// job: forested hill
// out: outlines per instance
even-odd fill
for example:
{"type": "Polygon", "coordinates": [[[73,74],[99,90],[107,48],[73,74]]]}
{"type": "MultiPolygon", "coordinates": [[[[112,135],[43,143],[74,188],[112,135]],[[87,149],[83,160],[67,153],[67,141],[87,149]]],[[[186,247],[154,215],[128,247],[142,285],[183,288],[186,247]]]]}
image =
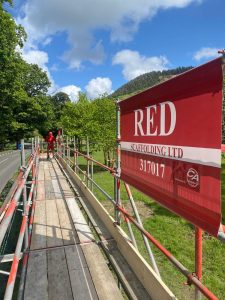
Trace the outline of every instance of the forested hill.
{"type": "Polygon", "coordinates": [[[184,72],[192,68],[193,67],[177,67],[179,68],[163,71],[155,71],[146,73],[135,78],[122,86],[114,92],[111,96],[113,97],[117,97],[124,96],[136,93],[152,86],[168,79],[174,76],[184,72]]]}

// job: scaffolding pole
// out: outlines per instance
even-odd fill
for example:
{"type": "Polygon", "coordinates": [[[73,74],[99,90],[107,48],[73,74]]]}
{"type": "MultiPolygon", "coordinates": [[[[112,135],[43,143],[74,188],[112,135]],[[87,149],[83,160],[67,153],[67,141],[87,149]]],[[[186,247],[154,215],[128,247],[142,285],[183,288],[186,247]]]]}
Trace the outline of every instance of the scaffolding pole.
{"type": "MultiPolygon", "coordinates": [[[[196,275],[200,282],[201,280],[202,282],[202,229],[201,229],[197,227],[195,229],[195,271],[196,275]]],[[[197,287],[195,289],[195,300],[201,300],[201,293],[197,287]]]]}
{"type": "Polygon", "coordinates": [[[89,139],[87,135],[86,141],[86,145],[87,157],[88,157],[87,162],[87,187],[89,187],[89,179],[90,173],[89,162],[90,154],[89,143],[89,139]]]}
{"type": "MultiPolygon", "coordinates": [[[[148,240],[144,234],[142,232],[142,235],[146,249],[150,258],[150,260],[152,264],[153,268],[159,277],[160,277],[160,273],[157,265],[153,254],[148,240]]],[[[129,186],[127,183],[124,183],[130,202],[136,218],[137,222],[143,227],[143,225],[138,211],[134,200],[129,186]]]]}
{"type": "MultiPolygon", "coordinates": [[[[21,167],[25,172],[26,166],[25,152],[24,145],[24,139],[22,139],[21,142],[21,167]]],[[[23,215],[26,216],[27,197],[27,190],[26,183],[23,188],[23,215]]],[[[28,245],[28,232],[27,223],[25,227],[24,245],[25,249],[27,249],[28,245]]]]}
{"type": "MultiPolygon", "coordinates": [[[[120,189],[120,183],[121,163],[121,146],[120,142],[121,138],[120,133],[120,109],[119,102],[117,99],[116,106],[116,155],[116,175],[114,178],[114,194],[116,205],[121,206],[120,189]]],[[[115,218],[116,222],[120,225],[121,220],[120,219],[120,213],[116,206],[115,208],[115,218]]]]}

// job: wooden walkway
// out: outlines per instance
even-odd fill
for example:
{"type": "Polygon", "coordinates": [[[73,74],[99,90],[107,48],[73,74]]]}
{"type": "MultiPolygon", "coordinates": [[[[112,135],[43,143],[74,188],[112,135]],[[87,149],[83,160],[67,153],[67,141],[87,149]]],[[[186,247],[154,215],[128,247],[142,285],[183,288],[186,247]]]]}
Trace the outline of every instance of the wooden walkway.
{"type": "Polygon", "coordinates": [[[32,236],[24,295],[24,300],[65,300],[76,299],[80,300],[97,299],[114,299],[119,300],[123,298],[115,280],[107,265],[107,263],[95,241],[94,237],[80,209],[75,197],[55,160],[48,161],[42,157],[39,167],[37,195],[32,236]]]}

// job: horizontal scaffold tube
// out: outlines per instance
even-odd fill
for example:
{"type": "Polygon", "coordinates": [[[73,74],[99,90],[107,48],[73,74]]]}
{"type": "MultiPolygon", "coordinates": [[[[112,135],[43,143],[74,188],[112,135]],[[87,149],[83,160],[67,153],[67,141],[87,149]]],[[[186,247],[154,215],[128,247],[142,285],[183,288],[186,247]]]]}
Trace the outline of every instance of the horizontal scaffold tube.
{"type": "Polygon", "coordinates": [[[88,160],[93,162],[100,166],[101,167],[105,169],[111,173],[115,173],[115,170],[114,169],[103,164],[99,162],[91,157],[80,152],[76,150],[72,149],[70,150],[73,151],[75,153],[80,155],[81,156],[82,156],[88,160]]]}
{"type": "Polygon", "coordinates": [[[21,169],[20,172],[16,180],[13,184],[11,188],[0,208],[0,223],[2,218],[3,218],[4,214],[7,209],[8,205],[10,202],[12,198],[16,191],[18,184],[18,183],[21,179],[23,175],[23,171],[21,169]]]}
{"type": "MultiPolygon", "coordinates": [[[[12,199],[17,189],[18,185],[18,184],[22,178],[24,173],[22,169],[20,169],[19,175],[18,175],[5,199],[0,208],[0,223],[4,216],[4,214],[6,211],[10,202],[12,199]]],[[[32,158],[32,154],[29,159],[28,165],[29,164],[32,158]]]]}

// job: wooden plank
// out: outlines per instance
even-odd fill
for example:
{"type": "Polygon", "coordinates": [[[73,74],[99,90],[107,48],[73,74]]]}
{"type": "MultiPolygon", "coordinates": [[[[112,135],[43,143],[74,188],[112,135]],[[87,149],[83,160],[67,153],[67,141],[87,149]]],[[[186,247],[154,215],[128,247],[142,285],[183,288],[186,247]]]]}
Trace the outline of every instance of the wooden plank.
{"type": "Polygon", "coordinates": [[[51,179],[56,179],[56,175],[55,171],[53,167],[53,166],[52,162],[50,166],[49,165],[50,176],[51,174],[51,179]]]}
{"type": "Polygon", "coordinates": [[[64,197],[67,198],[74,197],[74,194],[71,189],[65,178],[65,177],[61,178],[60,177],[59,183],[61,187],[61,191],[64,197]]]}
{"type": "Polygon", "coordinates": [[[113,276],[106,263],[97,245],[93,243],[84,245],[86,244],[81,245],[91,276],[99,299],[105,300],[109,299],[110,300],[116,299],[115,300],[123,299],[122,295],[113,276]]]}
{"type": "Polygon", "coordinates": [[[60,184],[62,189],[63,195],[66,199],[67,198],[74,197],[74,194],[67,182],[66,180],[60,180],[60,184]]]}
{"type": "Polygon", "coordinates": [[[46,201],[46,217],[47,223],[46,221],[47,228],[46,233],[47,245],[48,247],[61,246],[63,245],[62,235],[59,220],[58,213],[55,201],[46,201]]]}
{"type": "Polygon", "coordinates": [[[55,199],[55,195],[53,187],[52,182],[51,180],[45,180],[45,199],[47,200],[51,200],[55,199]]]}
{"type": "Polygon", "coordinates": [[[44,180],[44,166],[43,161],[40,160],[39,162],[38,175],[38,180],[44,180]]]}
{"type": "Polygon", "coordinates": [[[80,244],[78,244],[74,245],[68,246],[64,248],[65,250],[67,261],[68,268],[69,270],[80,269],[83,267],[86,268],[88,267],[80,244]]]}
{"type": "Polygon", "coordinates": [[[49,250],[47,253],[48,269],[48,289],[49,299],[60,300],[73,300],[73,297],[71,288],[70,281],[64,249],[52,249],[54,250],[49,250]]]}
{"type": "Polygon", "coordinates": [[[52,164],[54,168],[54,170],[57,175],[58,176],[65,177],[61,175],[63,174],[62,173],[58,164],[54,159],[52,162],[52,164]]]}
{"type": "Polygon", "coordinates": [[[52,184],[55,196],[56,199],[62,198],[62,194],[60,189],[59,184],[57,179],[52,179],[52,184]]]}
{"type": "Polygon", "coordinates": [[[44,159],[43,162],[44,169],[45,171],[48,170],[48,160],[46,159],[44,159]]]}
{"type": "MultiPolygon", "coordinates": [[[[61,180],[63,180],[65,185],[68,184],[65,178],[65,177],[62,172],[58,164],[54,159],[52,162],[55,172],[57,176],[58,181],[59,180],[61,186],[61,180]]],[[[65,186],[66,191],[68,188],[68,186],[65,186]]]]}
{"type": "Polygon", "coordinates": [[[44,179],[44,169],[39,167],[38,176],[38,181],[43,181],[44,179]]]}
{"type": "Polygon", "coordinates": [[[78,237],[71,219],[70,219],[67,207],[66,206],[65,201],[62,199],[56,199],[57,208],[58,212],[60,225],[62,234],[63,244],[66,245],[75,244],[73,243],[78,243],[79,241],[78,237]]]}
{"type": "Polygon", "coordinates": [[[73,245],[75,246],[66,247],[65,250],[67,261],[68,268],[71,282],[72,292],[73,290],[74,299],[86,299],[84,300],[93,299],[98,299],[97,295],[91,276],[88,268],[80,245],[73,245]]]}
{"type": "Polygon", "coordinates": [[[44,180],[42,181],[39,180],[37,186],[37,193],[36,200],[45,200],[45,185],[44,180]]]}
{"type": "Polygon", "coordinates": [[[86,243],[91,242],[95,240],[90,228],[87,224],[87,223],[78,205],[75,200],[75,198],[66,198],[66,200],[70,213],[72,220],[77,232],[80,242],[81,243],[86,243]]]}
{"type": "Polygon", "coordinates": [[[37,201],[35,206],[35,210],[33,226],[31,242],[31,249],[39,249],[46,248],[46,212],[45,201],[37,201]]]}
{"type": "Polygon", "coordinates": [[[45,180],[51,180],[51,175],[49,169],[49,167],[46,163],[44,171],[45,176],[45,180]]]}
{"type": "Polygon", "coordinates": [[[58,175],[62,175],[62,173],[59,166],[55,160],[52,160],[52,165],[56,174],[58,175]]]}
{"type": "Polygon", "coordinates": [[[69,271],[70,273],[71,285],[74,297],[75,300],[97,300],[99,299],[97,294],[89,271],[88,268],[84,268],[82,271],[78,269],[71,270],[69,271]]]}
{"type": "Polygon", "coordinates": [[[99,236],[101,240],[108,240],[113,238],[112,236],[106,227],[95,212],[94,210],[87,199],[85,197],[81,190],[77,187],[76,192],[76,193],[78,196],[79,201],[81,201],[82,207],[83,205],[85,211],[88,211],[88,217],[89,217],[92,224],[99,236]]]}
{"type": "Polygon", "coordinates": [[[48,287],[47,268],[47,264],[46,251],[41,251],[34,253],[30,253],[29,256],[27,272],[26,279],[24,296],[24,300],[49,300],[48,293],[48,287]]]}
{"type": "Polygon", "coordinates": [[[129,298],[133,300],[139,300],[137,299],[147,300],[152,299],[147,292],[137,277],[131,269],[126,261],[118,249],[117,245],[115,241],[103,241],[102,245],[108,254],[113,265],[119,274],[120,277],[125,285],[127,290],[129,294],[129,298]]]}

